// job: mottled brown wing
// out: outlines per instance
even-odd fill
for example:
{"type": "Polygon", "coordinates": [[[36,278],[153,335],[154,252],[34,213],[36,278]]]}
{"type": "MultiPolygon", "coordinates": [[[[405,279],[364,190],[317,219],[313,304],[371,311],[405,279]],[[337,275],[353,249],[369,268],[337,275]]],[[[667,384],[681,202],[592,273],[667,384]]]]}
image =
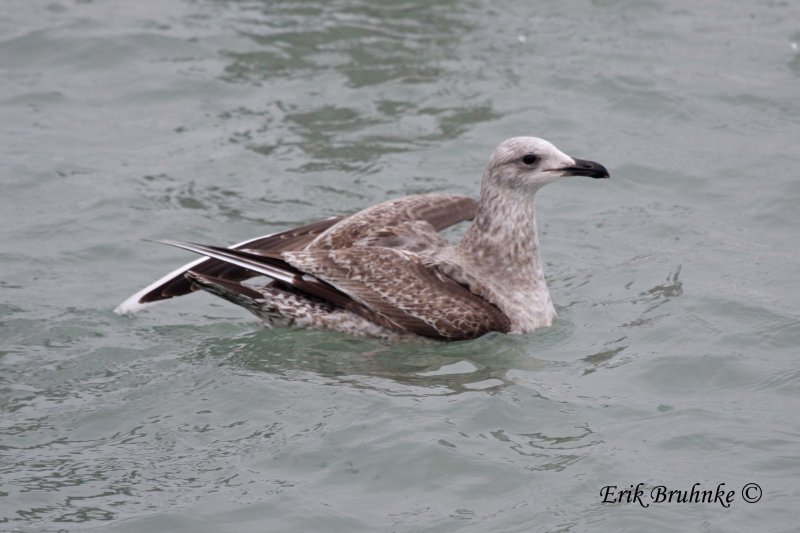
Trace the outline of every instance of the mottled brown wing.
{"type": "Polygon", "coordinates": [[[437,232],[460,222],[472,219],[477,209],[477,202],[469,197],[443,194],[427,194],[410,196],[387,201],[363,210],[348,217],[323,233],[307,246],[305,250],[328,250],[348,248],[373,237],[376,232],[385,232],[389,227],[415,221],[423,221],[429,223],[437,232]]]}
{"type": "MultiPolygon", "coordinates": [[[[225,280],[240,281],[259,275],[250,270],[215,259],[207,258],[195,261],[177,269],[130,297],[117,308],[118,312],[134,312],[142,305],[186,294],[197,289],[184,277],[188,269],[200,274],[225,280]]],[[[233,246],[230,248],[246,250],[252,253],[267,252],[280,252],[286,250],[301,249],[323,232],[345,217],[335,217],[304,225],[281,232],[249,240],[233,246]]]]}
{"type": "MultiPolygon", "coordinates": [[[[411,250],[426,246],[436,239],[420,233],[410,240],[408,233],[393,227],[407,222],[420,221],[427,222],[437,231],[473,217],[478,204],[468,197],[442,194],[428,194],[408,197],[387,201],[347,217],[337,217],[312,223],[282,232],[246,241],[230,247],[252,253],[276,253],[287,250],[347,248],[362,243],[371,243],[370,239],[377,237],[376,243],[401,239],[411,250]]],[[[135,312],[146,304],[186,294],[195,289],[183,276],[189,270],[226,280],[241,281],[255,276],[250,270],[215,259],[199,259],[175,270],[136,293],[118,306],[116,310],[121,313],[135,312]]]]}
{"type": "Polygon", "coordinates": [[[285,252],[281,254],[287,263],[328,283],[371,310],[408,331],[428,337],[452,340],[473,338],[491,331],[508,332],[509,319],[496,307],[440,273],[422,265],[421,260],[416,254],[388,248],[375,247],[367,248],[356,247],[340,250],[314,250],[285,252]]]}

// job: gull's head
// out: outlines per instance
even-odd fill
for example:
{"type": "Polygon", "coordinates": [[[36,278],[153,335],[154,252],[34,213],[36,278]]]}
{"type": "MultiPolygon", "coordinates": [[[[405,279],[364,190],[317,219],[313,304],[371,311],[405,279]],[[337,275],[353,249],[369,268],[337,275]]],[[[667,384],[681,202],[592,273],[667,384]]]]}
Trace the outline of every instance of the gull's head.
{"type": "Polygon", "coordinates": [[[586,176],[594,178],[609,178],[609,173],[604,166],[593,161],[578,159],[568,156],[546,140],[534,137],[514,137],[504,141],[497,146],[491,156],[484,179],[485,184],[491,183],[493,187],[499,186],[507,188],[534,192],[547,183],[569,176],[586,176]]]}

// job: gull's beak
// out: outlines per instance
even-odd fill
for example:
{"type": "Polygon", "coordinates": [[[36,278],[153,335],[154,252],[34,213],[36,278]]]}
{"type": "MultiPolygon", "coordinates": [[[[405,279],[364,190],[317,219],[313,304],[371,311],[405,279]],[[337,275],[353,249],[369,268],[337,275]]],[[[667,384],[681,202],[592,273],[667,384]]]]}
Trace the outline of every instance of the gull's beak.
{"type": "Polygon", "coordinates": [[[606,168],[602,165],[593,161],[578,159],[574,159],[574,165],[559,169],[559,171],[566,175],[585,176],[593,178],[610,178],[609,174],[606,168]]]}

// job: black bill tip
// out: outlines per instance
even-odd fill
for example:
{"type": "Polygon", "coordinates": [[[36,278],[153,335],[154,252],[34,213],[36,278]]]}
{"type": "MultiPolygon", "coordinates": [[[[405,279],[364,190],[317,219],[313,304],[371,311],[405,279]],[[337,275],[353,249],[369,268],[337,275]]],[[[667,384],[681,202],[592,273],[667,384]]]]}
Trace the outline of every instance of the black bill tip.
{"type": "Polygon", "coordinates": [[[610,177],[608,170],[602,165],[593,161],[578,159],[574,159],[575,163],[573,166],[566,167],[560,170],[566,175],[585,176],[598,179],[610,177]]]}

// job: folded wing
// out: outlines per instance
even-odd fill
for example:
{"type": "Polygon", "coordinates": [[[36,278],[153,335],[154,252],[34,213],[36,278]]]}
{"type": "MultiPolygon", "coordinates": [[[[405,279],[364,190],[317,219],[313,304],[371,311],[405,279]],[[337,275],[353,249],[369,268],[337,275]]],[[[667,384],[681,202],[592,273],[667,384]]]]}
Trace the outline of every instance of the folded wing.
{"type": "MultiPolygon", "coordinates": [[[[386,328],[403,333],[411,333],[435,339],[449,340],[474,338],[490,331],[508,332],[509,319],[496,307],[432,268],[424,266],[422,258],[412,252],[380,247],[356,247],[340,250],[319,250],[284,252],[276,256],[268,256],[205,245],[172,241],[161,242],[208,256],[271,278],[287,290],[352,312],[386,328]]],[[[257,289],[230,283],[226,287],[227,292],[238,291],[250,299],[257,289]]]]}
{"type": "MultiPolygon", "coordinates": [[[[452,225],[473,218],[478,204],[471,198],[455,195],[429,194],[413,196],[387,201],[349,216],[332,218],[312,223],[285,231],[238,243],[230,248],[256,254],[274,255],[284,251],[311,249],[325,250],[345,248],[368,244],[392,245],[401,248],[408,247],[412,249],[426,246],[430,243],[438,243],[434,233],[452,225]],[[422,222],[434,231],[419,231],[411,236],[408,230],[414,222],[422,222]]],[[[134,294],[117,307],[116,312],[121,313],[135,312],[152,303],[189,293],[194,290],[193,286],[185,277],[185,273],[190,270],[200,274],[231,281],[241,281],[257,275],[253,271],[228,262],[212,258],[204,258],[189,263],[168,274],[134,294]]]]}

